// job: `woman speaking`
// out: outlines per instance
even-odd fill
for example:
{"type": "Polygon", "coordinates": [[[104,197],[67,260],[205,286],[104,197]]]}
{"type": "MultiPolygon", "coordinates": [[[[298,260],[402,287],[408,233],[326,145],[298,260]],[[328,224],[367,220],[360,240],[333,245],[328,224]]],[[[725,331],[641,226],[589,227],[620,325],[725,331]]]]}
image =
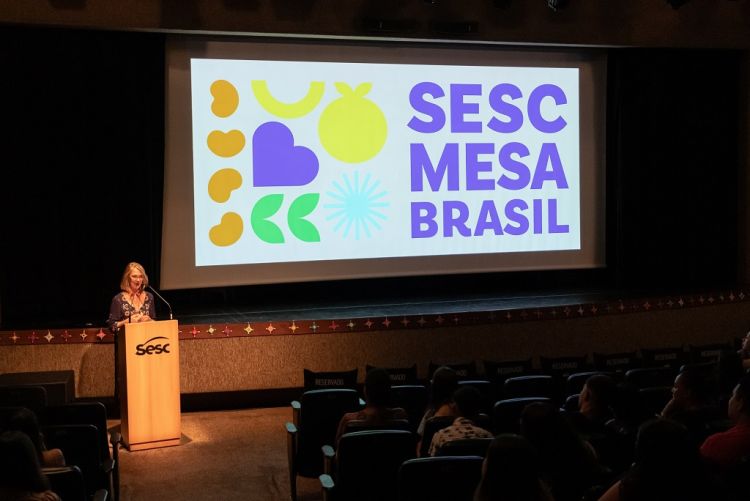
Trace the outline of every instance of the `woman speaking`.
{"type": "Polygon", "coordinates": [[[136,262],[131,262],[126,267],[120,282],[121,292],[114,296],[111,303],[107,324],[112,332],[116,333],[126,323],[133,323],[153,320],[155,316],[154,296],[150,293],[143,290],[149,282],[143,266],[136,262]]]}

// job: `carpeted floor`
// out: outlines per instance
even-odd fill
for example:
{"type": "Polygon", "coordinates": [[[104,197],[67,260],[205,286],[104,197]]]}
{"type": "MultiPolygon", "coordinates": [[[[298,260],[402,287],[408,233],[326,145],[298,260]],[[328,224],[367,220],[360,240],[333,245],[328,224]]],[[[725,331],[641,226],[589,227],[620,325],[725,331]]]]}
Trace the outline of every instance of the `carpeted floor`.
{"type": "MultiPolygon", "coordinates": [[[[221,500],[268,501],[288,501],[290,497],[286,451],[286,434],[284,422],[291,420],[291,408],[277,408],[188,413],[182,415],[182,442],[181,446],[132,452],[120,449],[121,501],[221,500]]],[[[301,501],[316,501],[322,499],[318,479],[298,479],[298,496],[301,501]]],[[[112,428],[119,427],[119,421],[115,420],[109,422],[112,428]]]]}

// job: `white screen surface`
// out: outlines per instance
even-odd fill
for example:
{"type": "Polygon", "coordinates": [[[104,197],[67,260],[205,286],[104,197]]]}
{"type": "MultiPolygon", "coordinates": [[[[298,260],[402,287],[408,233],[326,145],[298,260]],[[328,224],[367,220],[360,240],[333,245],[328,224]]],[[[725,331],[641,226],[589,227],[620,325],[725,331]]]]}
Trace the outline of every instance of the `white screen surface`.
{"type": "Polygon", "coordinates": [[[603,130],[603,61],[589,55],[488,50],[302,43],[174,41],[168,50],[167,157],[161,287],[179,288],[385,276],[603,266],[603,130]]]}

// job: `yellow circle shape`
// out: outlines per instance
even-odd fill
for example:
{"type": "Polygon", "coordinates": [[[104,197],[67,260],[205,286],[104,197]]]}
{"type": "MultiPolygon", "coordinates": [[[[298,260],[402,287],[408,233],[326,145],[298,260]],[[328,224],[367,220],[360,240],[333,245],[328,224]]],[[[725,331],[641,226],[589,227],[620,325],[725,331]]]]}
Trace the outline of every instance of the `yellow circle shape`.
{"type": "Polygon", "coordinates": [[[350,163],[359,163],[370,159],[377,155],[384,145],[387,137],[387,123],[384,114],[374,102],[364,97],[369,91],[371,87],[370,83],[360,84],[354,92],[346,83],[335,83],[342,96],[329,104],[321,114],[318,126],[319,139],[326,150],[331,156],[343,162],[350,163]]]}
{"type": "Polygon", "coordinates": [[[251,87],[253,92],[260,105],[268,112],[280,118],[297,118],[305,115],[309,113],[318,105],[324,94],[324,82],[311,82],[309,88],[308,93],[301,99],[293,103],[285,103],[278,100],[270,94],[266,80],[252,80],[251,87]]]}
{"type": "Polygon", "coordinates": [[[232,245],[240,238],[243,232],[243,224],[242,219],[237,213],[229,212],[222,216],[220,224],[214,226],[210,229],[209,234],[210,241],[216,246],[225,247],[232,245]]]}
{"type": "Polygon", "coordinates": [[[233,114],[236,110],[239,104],[239,94],[235,87],[229,82],[225,80],[217,80],[211,84],[210,91],[213,97],[213,101],[211,105],[211,110],[217,117],[225,118],[233,114]]]}
{"type": "Polygon", "coordinates": [[[207,140],[207,144],[209,148],[215,155],[226,158],[231,157],[241,152],[245,145],[245,136],[240,130],[231,130],[227,133],[217,130],[215,130],[209,133],[207,140]]]}
{"type": "Polygon", "coordinates": [[[213,174],[208,183],[208,193],[212,200],[219,203],[224,203],[230,198],[232,191],[238,188],[242,185],[242,176],[237,170],[230,168],[226,168],[220,170],[213,174]]]}

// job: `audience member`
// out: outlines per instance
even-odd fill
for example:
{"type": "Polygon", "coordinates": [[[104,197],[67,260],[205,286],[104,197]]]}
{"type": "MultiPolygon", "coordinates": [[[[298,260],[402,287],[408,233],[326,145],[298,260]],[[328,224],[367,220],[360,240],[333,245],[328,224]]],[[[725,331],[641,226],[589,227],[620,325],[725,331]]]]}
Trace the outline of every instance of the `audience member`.
{"type": "Polygon", "coordinates": [[[424,432],[425,422],[432,417],[449,416],[454,416],[454,408],[451,404],[453,394],[458,387],[458,376],[454,369],[447,366],[442,366],[437,368],[432,376],[430,388],[430,398],[426,409],[417,430],[417,434],[422,437],[424,432]]]}
{"type": "Polygon", "coordinates": [[[345,414],[339,422],[336,437],[336,443],[345,432],[348,422],[357,421],[375,426],[382,425],[395,420],[407,420],[408,416],[405,410],[401,408],[389,408],[391,386],[389,374],[384,369],[374,368],[369,371],[365,377],[364,392],[366,406],[362,410],[345,414]]]}
{"type": "Polygon", "coordinates": [[[27,408],[20,407],[4,418],[0,428],[10,431],[19,431],[26,434],[32,442],[39,458],[40,463],[42,467],[58,467],[65,466],[65,460],[61,450],[57,448],[53,449],[47,449],[45,445],[43,435],[36,414],[27,408]]]}
{"type": "Polygon", "coordinates": [[[521,416],[521,433],[535,447],[539,454],[542,475],[550,486],[554,498],[558,501],[578,500],[591,486],[600,484],[609,479],[611,472],[598,463],[593,448],[578,435],[556,407],[549,403],[532,403],[524,409],[521,416]]]}
{"type": "Polygon", "coordinates": [[[648,411],[643,405],[638,393],[637,387],[628,383],[621,383],[616,386],[611,404],[611,408],[613,417],[605,425],[605,435],[611,446],[609,457],[600,459],[604,464],[612,470],[614,474],[619,474],[628,469],[633,462],[636,438],[639,426],[651,417],[648,411]]]}
{"type": "Polygon", "coordinates": [[[729,430],[711,435],[705,441],[700,448],[701,455],[712,464],[724,470],[736,465],[745,457],[750,455],[750,375],[745,375],[736,386],[728,403],[728,416],[734,424],[729,430]]]}
{"type": "Polygon", "coordinates": [[[42,472],[38,458],[32,441],[26,434],[19,431],[7,431],[0,434],[0,498],[4,501],[60,501],[59,496],[50,490],[48,481],[42,472]]]}
{"type": "Polygon", "coordinates": [[[714,400],[715,392],[715,386],[712,380],[705,372],[698,369],[689,368],[682,371],[675,379],[672,391],[672,397],[661,412],[661,417],[677,421],[686,427],[697,448],[709,434],[709,424],[719,418],[721,414],[714,400]]]}
{"type": "Polygon", "coordinates": [[[727,499],[725,490],[709,475],[701,461],[684,425],[674,421],[662,418],[655,418],[644,423],[639,429],[636,445],[636,453],[635,462],[623,478],[610,487],[598,501],[721,501],[727,499]]]}
{"type": "Polygon", "coordinates": [[[717,385],[717,404],[721,410],[726,411],[729,400],[737,383],[747,372],[743,366],[743,361],[739,352],[729,349],[721,351],[717,360],[715,377],[717,385]]]}
{"type": "Polygon", "coordinates": [[[476,425],[475,423],[481,408],[482,399],[480,391],[476,388],[471,386],[463,386],[454,392],[452,404],[453,408],[453,415],[457,416],[451,425],[436,432],[431,441],[429,452],[429,456],[435,456],[439,450],[445,443],[457,440],[475,438],[493,438],[492,433],[476,425]]]}
{"type": "Polygon", "coordinates": [[[597,374],[588,378],[579,396],[579,409],[577,413],[571,413],[569,418],[576,431],[584,436],[594,434],[604,434],[605,424],[613,417],[611,405],[617,388],[611,377],[603,374],[597,374]]]}
{"type": "Polygon", "coordinates": [[[483,463],[481,480],[475,492],[474,501],[553,501],[552,494],[540,476],[538,456],[535,449],[524,437],[513,434],[503,434],[496,437],[489,446],[486,457],[483,463]]]}

